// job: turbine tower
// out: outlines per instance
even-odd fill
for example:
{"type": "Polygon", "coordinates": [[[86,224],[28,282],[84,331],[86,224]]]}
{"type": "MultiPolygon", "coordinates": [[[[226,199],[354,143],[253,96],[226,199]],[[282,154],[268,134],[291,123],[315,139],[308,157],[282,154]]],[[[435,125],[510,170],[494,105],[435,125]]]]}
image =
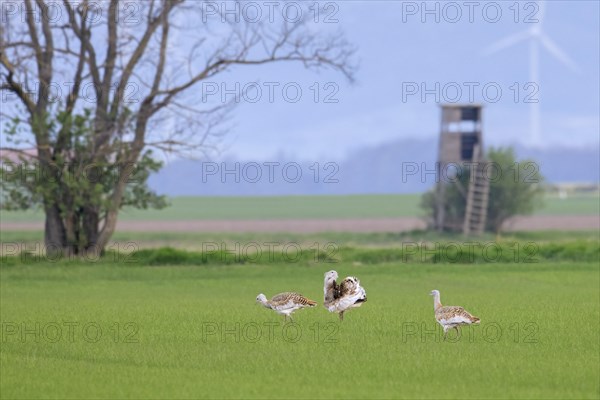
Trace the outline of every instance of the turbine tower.
{"type": "MultiPolygon", "coordinates": [[[[510,47],[524,41],[529,41],[529,81],[538,84],[540,73],[539,63],[540,47],[542,47],[556,59],[574,72],[579,72],[579,68],[571,58],[552,40],[542,31],[542,24],[545,12],[545,1],[537,1],[538,8],[537,19],[538,22],[533,25],[529,29],[506,37],[494,43],[485,49],[484,54],[489,55],[510,47]]],[[[532,144],[538,146],[542,144],[541,129],[541,119],[539,97],[536,102],[530,102],[530,120],[531,140],[532,144]]]]}

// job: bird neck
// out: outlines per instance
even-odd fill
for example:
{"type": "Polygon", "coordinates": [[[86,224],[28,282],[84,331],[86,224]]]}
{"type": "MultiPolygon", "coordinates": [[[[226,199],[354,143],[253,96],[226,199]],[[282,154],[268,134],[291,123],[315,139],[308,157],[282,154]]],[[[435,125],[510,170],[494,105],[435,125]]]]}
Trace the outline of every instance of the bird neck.
{"type": "Polygon", "coordinates": [[[327,279],[325,279],[324,284],[324,294],[327,295],[327,293],[331,287],[335,286],[335,280],[327,279]]]}
{"type": "Polygon", "coordinates": [[[441,295],[438,294],[434,295],[434,310],[436,310],[441,307],[442,307],[442,305],[440,301],[440,296],[441,295]]]}
{"type": "Polygon", "coordinates": [[[266,308],[271,308],[271,305],[270,305],[268,300],[264,299],[266,300],[260,300],[260,303],[266,308]]]}

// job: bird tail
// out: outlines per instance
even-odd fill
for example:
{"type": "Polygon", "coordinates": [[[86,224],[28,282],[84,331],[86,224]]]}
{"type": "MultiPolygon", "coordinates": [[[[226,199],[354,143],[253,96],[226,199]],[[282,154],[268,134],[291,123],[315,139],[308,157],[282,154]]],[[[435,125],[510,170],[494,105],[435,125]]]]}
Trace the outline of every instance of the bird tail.
{"type": "Polygon", "coordinates": [[[474,324],[480,324],[480,318],[476,317],[472,317],[471,319],[471,323],[474,324]]]}
{"type": "Polygon", "coordinates": [[[307,299],[307,306],[312,307],[313,307],[317,306],[317,302],[309,299],[307,299]]]}

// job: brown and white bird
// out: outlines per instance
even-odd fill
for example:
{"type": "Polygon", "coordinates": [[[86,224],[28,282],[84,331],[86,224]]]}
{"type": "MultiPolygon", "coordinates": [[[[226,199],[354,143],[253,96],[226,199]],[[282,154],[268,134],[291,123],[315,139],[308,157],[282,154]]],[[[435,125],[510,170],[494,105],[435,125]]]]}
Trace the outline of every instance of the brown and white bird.
{"type": "Polygon", "coordinates": [[[338,273],[333,270],[325,273],[324,286],[324,306],[331,312],[335,312],[339,313],[340,321],[343,321],[344,312],[351,308],[360,307],[363,303],[367,301],[366,291],[360,284],[359,279],[351,276],[347,277],[338,285],[336,281],[338,278],[338,273]]]}
{"type": "Polygon", "coordinates": [[[459,327],[463,325],[480,324],[480,318],[473,316],[462,307],[456,306],[442,306],[440,299],[440,293],[438,290],[434,290],[429,293],[434,299],[434,305],[435,317],[437,321],[442,327],[444,331],[444,338],[445,340],[449,329],[456,329],[459,334],[459,327]]]}
{"type": "Polygon", "coordinates": [[[292,292],[284,292],[286,293],[281,293],[274,296],[269,300],[267,300],[266,296],[262,293],[257,296],[256,301],[265,307],[273,310],[279,314],[284,316],[284,321],[286,321],[288,317],[292,320],[291,314],[299,309],[307,307],[315,307],[318,303],[309,299],[298,293],[292,292]]]}

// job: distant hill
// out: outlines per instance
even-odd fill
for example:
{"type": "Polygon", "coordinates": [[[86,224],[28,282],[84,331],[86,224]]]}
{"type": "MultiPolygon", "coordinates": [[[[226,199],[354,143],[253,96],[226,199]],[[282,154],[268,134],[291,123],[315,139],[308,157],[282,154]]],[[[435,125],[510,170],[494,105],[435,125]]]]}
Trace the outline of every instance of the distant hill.
{"type": "MultiPolygon", "coordinates": [[[[438,145],[428,140],[407,140],[403,139],[372,147],[362,148],[352,153],[342,161],[329,164],[330,160],[320,159],[307,161],[280,159],[268,160],[273,164],[267,164],[263,161],[239,160],[232,159],[207,162],[180,160],[171,163],[149,178],[150,186],[161,193],[173,196],[211,195],[215,196],[272,195],[290,195],[404,193],[424,192],[435,184],[434,171],[438,145]]],[[[600,151],[596,145],[585,148],[566,148],[558,147],[542,149],[530,148],[518,145],[515,149],[519,159],[528,158],[535,160],[539,164],[542,173],[550,183],[569,182],[598,182],[600,178],[600,151]]]]}

